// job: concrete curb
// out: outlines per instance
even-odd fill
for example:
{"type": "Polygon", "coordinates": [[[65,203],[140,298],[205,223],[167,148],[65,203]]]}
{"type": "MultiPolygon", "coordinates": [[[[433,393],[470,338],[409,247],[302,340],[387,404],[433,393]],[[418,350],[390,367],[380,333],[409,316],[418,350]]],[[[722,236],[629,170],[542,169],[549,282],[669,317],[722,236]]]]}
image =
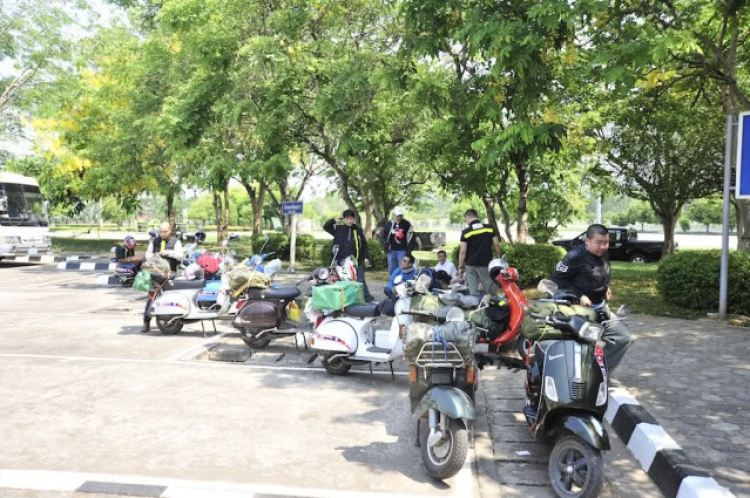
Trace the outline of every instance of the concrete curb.
{"type": "Polygon", "coordinates": [[[610,388],[609,402],[605,418],[630,452],[666,498],[736,498],[729,489],[721,486],[694,462],[688,456],[655,419],[640,404],[625,388],[610,388]]]}
{"type": "Polygon", "coordinates": [[[89,271],[113,271],[116,269],[117,263],[107,262],[90,262],[68,261],[58,263],[57,269],[62,270],[89,271]]]}
{"type": "Polygon", "coordinates": [[[71,256],[59,256],[48,254],[46,255],[37,255],[15,256],[3,257],[3,261],[26,262],[35,262],[49,264],[70,261],[77,261],[81,259],[87,259],[93,256],[81,256],[77,255],[71,256]]]}
{"type": "Polygon", "coordinates": [[[474,425],[474,459],[476,466],[476,470],[478,485],[478,493],[481,498],[494,498],[502,495],[502,491],[494,454],[492,440],[489,431],[489,426],[486,408],[486,392],[480,375],[479,387],[475,403],[476,421],[474,425]]]}

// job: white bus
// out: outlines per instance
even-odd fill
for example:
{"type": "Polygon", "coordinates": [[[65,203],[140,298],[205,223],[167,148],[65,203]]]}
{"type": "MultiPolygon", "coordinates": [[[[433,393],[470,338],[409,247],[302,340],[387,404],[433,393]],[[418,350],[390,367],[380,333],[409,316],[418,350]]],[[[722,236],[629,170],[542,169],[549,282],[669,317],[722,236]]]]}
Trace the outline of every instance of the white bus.
{"type": "Polygon", "coordinates": [[[16,256],[41,254],[50,251],[51,242],[48,224],[47,203],[41,193],[37,181],[33,178],[11,173],[0,172],[0,258],[16,256]]]}

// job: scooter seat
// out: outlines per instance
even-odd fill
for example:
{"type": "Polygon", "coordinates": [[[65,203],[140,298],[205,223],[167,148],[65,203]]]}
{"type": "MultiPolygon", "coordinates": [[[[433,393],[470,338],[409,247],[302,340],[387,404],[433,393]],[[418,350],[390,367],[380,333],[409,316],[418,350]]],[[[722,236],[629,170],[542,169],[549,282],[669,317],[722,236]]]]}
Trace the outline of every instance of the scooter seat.
{"type": "Polygon", "coordinates": [[[369,317],[376,317],[380,315],[377,304],[354,304],[356,305],[351,305],[345,308],[344,313],[351,316],[356,317],[364,318],[369,317]]]}
{"type": "Polygon", "coordinates": [[[170,280],[170,282],[163,287],[163,291],[174,290],[201,289],[205,286],[205,280],[170,280]]]}
{"type": "Polygon", "coordinates": [[[264,289],[254,288],[248,289],[248,299],[253,300],[291,300],[301,295],[301,291],[296,287],[286,287],[274,288],[273,287],[264,289]]]}

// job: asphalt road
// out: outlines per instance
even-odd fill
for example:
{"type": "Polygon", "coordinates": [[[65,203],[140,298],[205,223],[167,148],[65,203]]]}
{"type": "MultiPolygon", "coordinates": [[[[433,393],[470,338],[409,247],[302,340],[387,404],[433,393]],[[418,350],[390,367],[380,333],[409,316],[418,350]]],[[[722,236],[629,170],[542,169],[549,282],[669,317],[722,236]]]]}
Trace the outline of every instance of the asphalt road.
{"type": "MultiPolygon", "coordinates": [[[[95,286],[91,272],[60,272],[52,266],[31,266],[0,263],[0,399],[3,407],[0,422],[0,496],[47,497],[51,491],[72,493],[71,482],[97,481],[167,485],[214,490],[214,494],[184,494],[175,496],[231,496],[227,490],[286,496],[403,496],[478,497],[470,465],[445,484],[431,479],[424,470],[418,448],[414,446],[415,427],[410,418],[406,377],[381,370],[374,375],[361,370],[342,378],[326,375],[318,362],[308,365],[309,353],[284,340],[243,365],[209,361],[197,354],[218,338],[194,325],[175,337],[139,333],[144,295],[128,289],[95,286]]],[[[223,341],[239,343],[227,323],[218,325],[223,341]]]]}

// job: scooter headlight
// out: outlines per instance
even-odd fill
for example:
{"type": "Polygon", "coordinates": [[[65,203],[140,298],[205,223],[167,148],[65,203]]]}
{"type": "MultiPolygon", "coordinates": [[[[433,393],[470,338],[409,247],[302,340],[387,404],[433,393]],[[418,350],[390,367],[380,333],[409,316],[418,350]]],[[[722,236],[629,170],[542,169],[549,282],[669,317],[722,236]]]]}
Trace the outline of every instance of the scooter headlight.
{"type": "Polygon", "coordinates": [[[594,343],[598,341],[601,337],[603,333],[603,327],[592,322],[585,322],[583,326],[578,330],[577,335],[582,339],[588,342],[594,343]]]}
{"type": "Polygon", "coordinates": [[[329,269],[327,268],[319,268],[317,272],[316,278],[319,280],[327,280],[330,274],[329,269]]]}

